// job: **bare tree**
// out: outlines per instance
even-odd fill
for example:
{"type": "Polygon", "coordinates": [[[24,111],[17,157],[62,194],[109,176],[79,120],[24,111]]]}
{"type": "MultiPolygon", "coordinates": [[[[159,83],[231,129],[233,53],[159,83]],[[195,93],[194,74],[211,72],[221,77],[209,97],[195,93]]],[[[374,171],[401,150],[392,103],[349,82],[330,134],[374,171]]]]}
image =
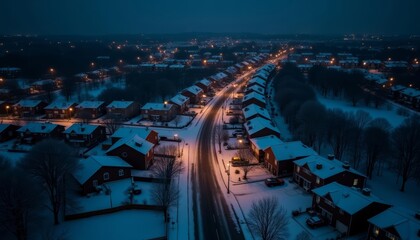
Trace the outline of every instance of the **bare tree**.
{"type": "Polygon", "coordinates": [[[328,111],[327,122],[327,139],[332,148],[337,159],[342,159],[343,154],[348,150],[352,137],[354,129],[355,124],[351,117],[348,116],[350,115],[342,111],[337,109],[333,109],[335,110],[328,111]]]}
{"type": "Polygon", "coordinates": [[[354,128],[352,133],[352,137],[349,148],[351,152],[350,155],[352,156],[351,159],[354,168],[358,168],[362,158],[363,143],[362,139],[364,132],[364,130],[367,125],[372,119],[369,113],[361,110],[358,110],[355,114],[351,116],[351,117],[354,122],[354,128]]]}
{"type": "Polygon", "coordinates": [[[396,167],[397,167],[399,175],[403,176],[402,177],[402,182],[400,190],[401,192],[405,192],[405,185],[408,180],[416,174],[416,169],[420,167],[420,118],[416,116],[412,116],[404,121],[400,126],[396,128],[392,134],[392,144],[395,148],[396,167]]]}
{"type": "Polygon", "coordinates": [[[48,196],[50,203],[47,207],[52,211],[54,218],[54,224],[59,224],[59,218],[61,210],[65,208],[65,198],[66,184],[65,180],[67,176],[75,171],[78,166],[78,161],[76,157],[76,152],[62,141],[52,140],[48,139],[41,142],[34,146],[22,159],[18,165],[23,169],[42,185],[48,196]]]}
{"type": "Polygon", "coordinates": [[[32,184],[32,182],[25,172],[24,174],[21,169],[14,168],[9,168],[7,169],[2,169],[0,176],[1,185],[0,186],[0,227],[14,235],[16,239],[23,240],[28,239],[28,227],[30,223],[34,223],[36,219],[34,215],[35,210],[41,205],[41,195],[37,185],[32,184]]]}
{"type": "Polygon", "coordinates": [[[179,192],[172,180],[176,177],[182,172],[183,168],[182,163],[176,160],[177,147],[174,145],[168,145],[170,146],[165,146],[158,149],[157,152],[163,156],[155,160],[151,169],[155,177],[163,180],[163,183],[152,189],[152,197],[156,202],[160,206],[163,208],[163,212],[165,221],[166,223],[168,220],[167,212],[169,207],[175,203],[179,196],[179,192]]]}
{"type": "MultiPolygon", "coordinates": [[[[244,149],[239,149],[237,152],[237,156],[243,161],[247,161],[249,164],[253,159],[254,157],[250,150],[246,148],[242,148],[244,149]]],[[[243,178],[243,179],[247,179],[247,174],[253,170],[254,170],[255,166],[256,165],[251,165],[248,164],[240,166],[240,167],[244,173],[243,178]]]]}
{"type": "Polygon", "coordinates": [[[217,141],[219,148],[219,153],[221,153],[221,149],[223,137],[223,129],[219,124],[217,127],[216,125],[215,136],[215,137],[217,141]]]}
{"type": "Polygon", "coordinates": [[[121,118],[117,116],[113,115],[109,115],[104,121],[105,126],[108,131],[108,133],[112,135],[113,134],[120,128],[121,124],[121,118]]]}
{"type": "Polygon", "coordinates": [[[288,239],[289,234],[288,230],[288,226],[289,220],[287,216],[287,212],[285,208],[279,204],[278,199],[274,197],[269,198],[265,198],[258,200],[258,202],[252,204],[251,209],[248,215],[248,222],[249,226],[252,231],[257,233],[261,239],[266,240],[283,240],[288,239]]]}
{"type": "Polygon", "coordinates": [[[372,179],[372,174],[379,160],[387,155],[387,149],[389,149],[390,144],[390,140],[388,129],[390,128],[381,120],[377,121],[373,120],[366,129],[363,137],[363,141],[366,157],[366,174],[369,179],[372,179]]]}
{"type": "Polygon", "coordinates": [[[62,82],[62,90],[61,92],[62,94],[66,99],[68,102],[71,96],[72,96],[76,89],[76,80],[73,78],[64,78],[62,82]]]}

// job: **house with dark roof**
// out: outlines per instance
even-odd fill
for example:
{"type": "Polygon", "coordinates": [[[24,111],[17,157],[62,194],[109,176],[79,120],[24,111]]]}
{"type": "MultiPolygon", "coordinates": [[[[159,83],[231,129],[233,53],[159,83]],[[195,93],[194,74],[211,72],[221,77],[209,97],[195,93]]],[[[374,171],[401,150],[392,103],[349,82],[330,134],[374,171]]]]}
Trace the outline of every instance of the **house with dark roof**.
{"type": "Polygon", "coordinates": [[[368,218],[369,226],[367,239],[372,240],[392,239],[393,240],[416,240],[420,239],[420,213],[406,213],[394,207],[388,209],[369,219],[368,218]]]}
{"type": "Polygon", "coordinates": [[[259,94],[261,95],[265,95],[265,88],[255,85],[251,86],[248,86],[245,90],[245,94],[249,94],[254,92],[259,94]]]}
{"type": "Polygon", "coordinates": [[[20,127],[12,124],[0,124],[0,142],[4,142],[12,139],[16,137],[17,135],[17,129],[21,128],[20,127]]]}
{"type": "Polygon", "coordinates": [[[190,99],[190,103],[193,104],[198,104],[200,101],[204,93],[204,92],[201,88],[194,85],[195,86],[191,86],[185,89],[181,92],[182,95],[187,97],[190,99]]]}
{"type": "Polygon", "coordinates": [[[324,218],[328,224],[334,227],[340,232],[347,236],[354,235],[368,230],[368,220],[392,206],[382,200],[372,195],[369,189],[358,190],[358,189],[345,186],[335,182],[333,182],[323,186],[312,190],[313,193],[312,208],[324,218]]]}
{"type": "Polygon", "coordinates": [[[294,161],[308,156],[317,155],[317,153],[311,148],[305,145],[300,141],[295,141],[291,142],[285,142],[278,144],[270,146],[264,150],[265,154],[265,159],[264,164],[271,173],[276,176],[289,176],[293,175],[294,161]]]}
{"type": "Polygon", "coordinates": [[[81,159],[79,162],[81,167],[77,169],[73,175],[74,178],[80,186],[82,194],[86,194],[98,191],[102,189],[102,185],[105,183],[131,177],[131,172],[132,166],[120,158],[113,156],[91,156],[86,159],[81,159]]]}
{"type": "Polygon", "coordinates": [[[182,114],[184,112],[188,110],[188,105],[190,102],[190,101],[189,97],[184,96],[180,94],[177,94],[169,100],[169,103],[174,105],[178,114],[182,114]]]}
{"type": "Polygon", "coordinates": [[[40,100],[20,100],[20,101],[12,106],[13,110],[13,114],[20,117],[35,117],[33,116],[44,114],[44,109],[47,105],[48,104],[40,100]]]}
{"type": "Polygon", "coordinates": [[[255,77],[253,78],[247,83],[247,87],[258,86],[262,88],[266,88],[266,81],[263,79],[259,77],[255,77]]]}
{"type": "Polygon", "coordinates": [[[123,119],[127,120],[132,118],[137,115],[140,114],[140,104],[134,101],[113,101],[108,105],[106,106],[106,110],[108,117],[119,119],[123,119]]]}
{"type": "Polygon", "coordinates": [[[146,127],[119,127],[113,134],[110,138],[111,140],[111,144],[114,144],[121,139],[132,135],[137,135],[142,138],[147,140],[155,145],[158,144],[159,140],[158,132],[157,132],[146,127]]]}
{"type": "Polygon", "coordinates": [[[65,140],[72,145],[78,147],[89,147],[93,146],[106,139],[106,129],[104,126],[79,123],[75,123],[64,131],[65,140]]]}
{"type": "Polygon", "coordinates": [[[29,122],[24,126],[20,127],[17,131],[19,138],[22,143],[32,144],[47,138],[61,138],[65,127],[61,125],[51,123],[29,122]]]}
{"type": "Polygon", "coordinates": [[[177,111],[176,113],[176,108],[173,104],[165,103],[167,102],[163,103],[147,103],[141,108],[141,112],[143,119],[145,119],[153,121],[159,121],[168,122],[175,118],[177,111]]]}
{"type": "Polygon", "coordinates": [[[101,101],[84,101],[77,106],[76,107],[76,117],[83,119],[95,119],[100,117],[104,115],[106,111],[106,107],[105,102],[101,101]]]}
{"type": "Polygon", "coordinates": [[[135,134],[128,136],[121,139],[112,145],[105,153],[109,156],[117,156],[119,157],[131,165],[134,169],[143,170],[147,170],[152,163],[154,156],[154,144],[142,138],[135,134]]]}
{"type": "Polygon", "coordinates": [[[365,185],[366,179],[365,175],[350,167],[349,162],[342,162],[336,159],[331,155],[327,158],[317,155],[313,155],[294,161],[293,179],[307,191],[333,182],[337,182],[346,186],[359,188],[363,188],[365,185]]]}
{"type": "Polygon", "coordinates": [[[44,108],[46,116],[46,118],[51,119],[68,119],[72,118],[75,112],[75,107],[78,105],[74,102],[60,101],[55,101],[50,104],[44,108]]]}
{"type": "Polygon", "coordinates": [[[276,136],[280,138],[280,133],[277,127],[275,127],[271,121],[261,117],[257,117],[248,121],[244,124],[246,132],[249,138],[254,138],[267,136],[272,135],[276,136]]]}

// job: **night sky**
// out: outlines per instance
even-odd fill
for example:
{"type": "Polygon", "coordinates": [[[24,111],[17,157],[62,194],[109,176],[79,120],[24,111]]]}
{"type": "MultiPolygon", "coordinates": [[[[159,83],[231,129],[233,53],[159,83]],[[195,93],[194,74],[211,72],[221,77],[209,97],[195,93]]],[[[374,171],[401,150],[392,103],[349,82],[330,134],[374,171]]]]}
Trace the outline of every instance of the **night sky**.
{"type": "Polygon", "coordinates": [[[0,0],[0,33],[7,34],[87,34],[91,35],[102,34],[172,33],[193,32],[238,32],[284,34],[333,34],[356,33],[411,34],[420,34],[420,28],[419,19],[416,14],[420,8],[420,0],[205,0],[105,0],[0,0]]]}

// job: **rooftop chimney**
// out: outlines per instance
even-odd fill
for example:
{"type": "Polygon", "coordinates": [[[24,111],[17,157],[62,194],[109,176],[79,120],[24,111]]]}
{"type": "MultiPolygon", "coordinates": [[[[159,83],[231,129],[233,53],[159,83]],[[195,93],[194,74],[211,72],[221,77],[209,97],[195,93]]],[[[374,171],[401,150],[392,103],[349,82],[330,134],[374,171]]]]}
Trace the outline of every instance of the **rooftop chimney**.
{"type": "Polygon", "coordinates": [[[335,158],[334,154],[328,154],[327,158],[330,160],[333,160],[335,158]]]}
{"type": "Polygon", "coordinates": [[[363,188],[362,190],[362,194],[366,196],[370,196],[371,192],[371,189],[367,188],[363,188]]]}
{"type": "Polygon", "coordinates": [[[350,169],[350,165],[349,162],[345,161],[342,166],[343,168],[349,170],[350,169]]]}
{"type": "Polygon", "coordinates": [[[322,164],[318,163],[316,165],[316,169],[318,169],[318,170],[322,169],[322,164]]]}

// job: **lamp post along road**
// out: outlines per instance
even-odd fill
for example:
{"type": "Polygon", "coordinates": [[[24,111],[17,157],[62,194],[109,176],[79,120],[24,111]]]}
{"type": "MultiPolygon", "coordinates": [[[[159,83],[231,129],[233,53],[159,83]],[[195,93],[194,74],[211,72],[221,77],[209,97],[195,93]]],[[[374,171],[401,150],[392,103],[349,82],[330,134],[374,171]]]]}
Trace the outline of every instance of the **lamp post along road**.
{"type": "Polygon", "coordinates": [[[228,176],[228,182],[227,189],[227,193],[230,194],[230,165],[232,164],[229,163],[227,164],[228,168],[226,171],[228,176]]]}

